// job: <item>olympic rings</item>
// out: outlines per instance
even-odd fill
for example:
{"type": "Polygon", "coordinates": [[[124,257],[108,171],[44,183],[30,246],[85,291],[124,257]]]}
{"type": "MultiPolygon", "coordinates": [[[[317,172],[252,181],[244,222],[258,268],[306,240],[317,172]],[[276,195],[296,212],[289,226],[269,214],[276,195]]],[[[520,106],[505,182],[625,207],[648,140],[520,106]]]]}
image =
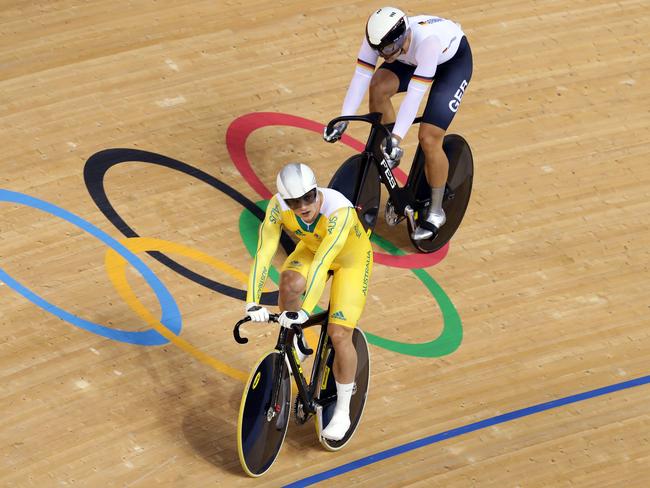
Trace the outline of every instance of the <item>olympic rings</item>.
{"type": "Polygon", "coordinates": [[[109,328],[80,318],[48,302],[21,284],[0,268],[0,279],[13,289],[38,306],[60,318],[78,327],[101,336],[114,340],[139,345],[162,345],[168,342],[166,336],[179,334],[182,326],[182,319],[178,308],[172,296],[152,271],[136,256],[124,246],[92,224],[69,212],[48,202],[21,193],[0,189],[0,201],[12,202],[38,209],[67,221],[102,241],[137,269],[155,293],[160,304],[162,312],[160,321],[169,334],[161,335],[158,330],[135,331],[126,331],[109,328]]]}
{"type": "MultiPolygon", "coordinates": [[[[82,319],[49,303],[31,291],[0,269],[0,279],[35,304],[76,326],[110,339],[140,345],[159,345],[171,342],[203,362],[233,378],[245,382],[246,374],[202,352],[179,336],[182,326],[181,316],[173,297],[159,280],[133,252],[147,251],[153,257],[173,270],[199,284],[230,297],[245,300],[245,291],[209,279],[184,267],[166,256],[164,252],[179,254],[209,265],[242,281],[247,282],[247,276],[229,265],[189,247],[158,239],[142,238],[119,216],[109,201],[104,186],[105,175],[111,167],[124,162],[140,162],[160,165],[196,178],[224,193],[244,207],[240,219],[240,230],[248,251],[254,254],[255,246],[251,247],[252,240],[256,239],[257,232],[246,232],[248,228],[256,229],[264,216],[264,212],[239,192],[205,172],[179,161],[158,154],[132,149],[109,149],[95,154],[88,159],[84,168],[84,180],[91,196],[102,213],[128,238],[120,243],[81,218],[53,204],[16,192],[0,189],[0,201],[13,202],[36,208],[68,221],[107,244],[106,267],[110,280],[125,301],[153,329],[132,332],[113,329],[82,319]],[[126,279],[125,270],[127,262],[136,268],[154,291],[161,306],[161,320],[157,321],[136,297],[126,279]]],[[[420,344],[402,343],[367,333],[369,342],[394,352],[424,357],[437,357],[452,352],[459,346],[462,336],[460,319],[452,303],[431,277],[423,270],[411,269],[433,295],[441,309],[444,325],[442,334],[432,341],[420,344]]],[[[288,125],[321,133],[322,125],[302,118],[284,114],[252,113],[237,119],[228,127],[227,144],[235,165],[258,193],[269,198],[271,194],[253,172],[245,155],[245,142],[250,133],[258,128],[270,125],[288,125]]],[[[443,260],[448,246],[431,255],[408,255],[377,235],[372,235],[373,242],[391,254],[374,253],[378,263],[398,267],[429,266],[443,260]]],[[[278,291],[264,294],[262,300],[264,305],[277,304],[278,291]]],[[[288,255],[296,246],[284,232],[281,242],[288,255]]],[[[364,145],[345,135],[342,142],[360,151],[364,145]]],[[[280,280],[277,271],[273,268],[269,275],[276,283],[280,280]]],[[[399,169],[396,175],[402,183],[406,177],[399,169]]]]}
{"type": "MultiPolygon", "coordinates": [[[[129,306],[152,327],[171,342],[197,359],[232,378],[245,382],[248,376],[245,372],[238,370],[219,360],[203,352],[185,340],[173,334],[153,316],[139,300],[133,292],[126,277],[126,266],[127,262],[120,254],[108,248],[105,258],[105,267],[116,290],[129,306]]],[[[227,273],[243,282],[247,282],[247,276],[237,269],[202,252],[180,244],[153,238],[129,238],[121,241],[124,246],[134,253],[154,250],[169,253],[175,253],[209,265],[227,273]]]]}
{"type": "MultiPolygon", "coordinates": [[[[169,168],[195,178],[209,185],[225,194],[249,210],[261,221],[264,217],[264,213],[242,194],[216,178],[192,166],[165,156],[150,152],[132,149],[107,149],[94,154],[87,161],[84,167],[84,180],[91,197],[99,209],[114,226],[126,237],[140,237],[120,216],[109,202],[104,186],[104,178],[108,170],[112,167],[125,162],[139,162],[153,164],[169,168]]],[[[244,290],[232,287],[210,279],[188,269],[160,252],[150,250],[149,254],[163,264],[185,277],[209,289],[240,300],[245,300],[246,294],[244,290]]],[[[277,305],[278,291],[262,294],[261,303],[267,305],[277,305]]],[[[291,253],[295,246],[289,237],[283,232],[281,243],[287,254],[291,253]]]]}
{"type": "MultiPolygon", "coordinates": [[[[226,145],[232,161],[243,177],[256,192],[264,199],[270,199],[272,194],[257,176],[253,170],[246,154],[246,142],[251,133],[258,129],[269,126],[285,126],[299,128],[322,134],[323,125],[308,119],[288,114],[268,112],[253,112],[239,117],[232,122],[226,131],[226,145]]],[[[448,243],[441,249],[431,254],[413,253],[409,254],[403,253],[396,255],[374,252],[374,263],[403,268],[423,268],[433,266],[442,260],[447,255],[448,243]]],[[[344,133],[341,142],[358,151],[362,151],[366,145],[344,133]]],[[[398,167],[395,171],[396,178],[403,184],[406,180],[406,176],[398,167]]]]}
{"type": "MultiPolygon", "coordinates": [[[[163,310],[160,322],[155,321],[148,312],[143,310],[131,293],[121,290],[127,301],[152,326],[156,325],[153,330],[138,332],[119,331],[83,320],[50,304],[33,293],[0,269],[0,275],[8,284],[35,303],[73,324],[106,337],[126,342],[144,345],[163,344],[174,339],[181,329],[180,313],[170,294],[148,268],[125,247],[85,221],[58,207],[28,196],[3,190],[2,196],[7,200],[25,204],[44,210],[69,221],[102,240],[140,271],[156,293],[163,310]]],[[[132,149],[110,149],[97,153],[89,158],[84,168],[84,179],[90,195],[104,215],[127,237],[139,237],[137,233],[119,216],[108,200],[104,187],[104,178],[108,169],[120,163],[132,161],[155,164],[183,172],[212,186],[240,203],[259,224],[265,214],[248,199],[231,187],[198,169],[176,160],[158,154],[132,149]]],[[[268,125],[287,125],[306,129],[321,133],[320,124],[298,117],[281,114],[261,114],[246,115],[234,121],[228,129],[227,136],[228,148],[238,168],[249,181],[254,180],[253,185],[258,192],[270,194],[252,172],[245,155],[245,140],[253,130],[268,125]],[[247,175],[246,164],[251,172],[247,175]]],[[[189,252],[189,248],[176,247],[164,241],[148,241],[147,250],[152,256],[178,273],[202,285],[231,297],[244,300],[245,291],[211,280],[188,269],[167,257],[162,251],[174,248],[177,253],[189,252]],[[154,250],[158,245],[162,250],[154,250]]],[[[405,256],[403,252],[393,246],[389,254],[375,253],[378,262],[400,267],[422,265],[439,262],[446,255],[447,248],[428,256],[427,264],[421,261],[422,255],[405,256]]],[[[413,350],[413,344],[404,344],[369,334],[370,340],[401,353],[430,356],[438,354],[430,349],[431,344],[445,341],[446,334],[444,330],[441,337],[413,350]]],[[[433,292],[435,283],[425,272],[420,277],[435,297],[445,316],[444,301],[433,292]]],[[[235,277],[239,272],[225,264],[214,260],[212,266],[235,277]]],[[[277,292],[263,294],[262,304],[277,304],[277,292]]],[[[284,233],[282,244],[288,255],[295,245],[284,233]]],[[[385,249],[392,245],[375,234],[372,241],[385,249]]],[[[343,142],[358,149],[362,144],[345,135],[343,142]]],[[[191,251],[195,259],[204,261],[212,259],[195,251],[191,251]]],[[[459,340],[446,341],[452,349],[459,340]]],[[[277,270],[270,277],[277,282],[277,270]]],[[[445,319],[445,328],[454,324],[445,319]]],[[[114,283],[120,282],[116,277],[111,276],[114,283]]],[[[450,304],[450,310],[456,310],[450,304]]]]}

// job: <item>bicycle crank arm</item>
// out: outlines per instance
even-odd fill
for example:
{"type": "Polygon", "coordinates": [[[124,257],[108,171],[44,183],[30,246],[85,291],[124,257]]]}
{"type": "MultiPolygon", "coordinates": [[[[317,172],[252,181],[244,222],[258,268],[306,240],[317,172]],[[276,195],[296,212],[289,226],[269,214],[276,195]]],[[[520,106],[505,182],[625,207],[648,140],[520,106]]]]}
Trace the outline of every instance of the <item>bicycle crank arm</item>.
{"type": "Polygon", "coordinates": [[[407,218],[408,219],[412,229],[415,229],[417,226],[415,221],[414,212],[414,211],[410,205],[407,205],[405,208],[404,213],[407,218]]]}

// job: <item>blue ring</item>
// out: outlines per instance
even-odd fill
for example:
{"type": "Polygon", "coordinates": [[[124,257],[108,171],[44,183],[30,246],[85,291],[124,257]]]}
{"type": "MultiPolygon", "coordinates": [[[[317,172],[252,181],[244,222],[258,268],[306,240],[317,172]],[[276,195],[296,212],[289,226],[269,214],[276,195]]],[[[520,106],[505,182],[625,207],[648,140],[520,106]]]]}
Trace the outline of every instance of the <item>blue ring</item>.
{"type": "MultiPolygon", "coordinates": [[[[155,293],[161,307],[161,323],[177,336],[180,332],[182,327],[182,319],[177,305],[170,293],[151,270],[133,253],[123,245],[95,226],[75,215],[55,205],[21,193],[0,189],[0,201],[14,202],[44,211],[67,221],[96,237],[117,252],[133,266],[137,269],[155,293]]],[[[155,330],[151,329],[144,331],[125,331],[113,329],[82,319],[53,305],[37,295],[14,279],[0,267],[0,280],[38,306],[64,320],[76,326],[106,338],[127,343],[146,346],[167,344],[169,341],[155,330]]]]}

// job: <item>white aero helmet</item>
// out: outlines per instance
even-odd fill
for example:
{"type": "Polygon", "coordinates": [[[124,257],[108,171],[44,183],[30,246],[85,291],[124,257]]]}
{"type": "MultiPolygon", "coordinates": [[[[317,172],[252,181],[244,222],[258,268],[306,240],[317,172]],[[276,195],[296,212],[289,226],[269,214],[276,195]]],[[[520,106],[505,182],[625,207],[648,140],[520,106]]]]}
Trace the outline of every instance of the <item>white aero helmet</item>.
{"type": "Polygon", "coordinates": [[[286,200],[293,199],[301,197],[317,186],[315,175],[309,166],[302,163],[288,163],[278,174],[276,180],[277,189],[281,197],[286,200]]]}
{"type": "Polygon", "coordinates": [[[383,56],[389,56],[401,49],[408,34],[409,30],[408,18],[402,10],[392,7],[382,7],[371,14],[367,22],[366,29],[366,38],[369,45],[383,56]]]}

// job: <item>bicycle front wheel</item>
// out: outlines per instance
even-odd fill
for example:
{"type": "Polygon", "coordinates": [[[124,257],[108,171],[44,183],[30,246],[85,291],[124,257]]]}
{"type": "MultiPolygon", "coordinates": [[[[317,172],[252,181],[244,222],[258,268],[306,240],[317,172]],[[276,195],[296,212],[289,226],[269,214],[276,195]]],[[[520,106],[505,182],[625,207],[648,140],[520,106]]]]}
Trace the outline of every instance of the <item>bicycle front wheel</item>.
{"type": "Polygon", "coordinates": [[[242,468],[249,476],[257,477],[262,475],[269,470],[278,455],[287,432],[290,412],[291,388],[288,370],[280,353],[275,350],[266,354],[258,363],[249,377],[241,401],[238,420],[237,439],[238,452],[242,468]],[[273,392],[279,386],[277,402],[273,403],[273,392]],[[277,378],[282,375],[278,385],[277,378]]]}

